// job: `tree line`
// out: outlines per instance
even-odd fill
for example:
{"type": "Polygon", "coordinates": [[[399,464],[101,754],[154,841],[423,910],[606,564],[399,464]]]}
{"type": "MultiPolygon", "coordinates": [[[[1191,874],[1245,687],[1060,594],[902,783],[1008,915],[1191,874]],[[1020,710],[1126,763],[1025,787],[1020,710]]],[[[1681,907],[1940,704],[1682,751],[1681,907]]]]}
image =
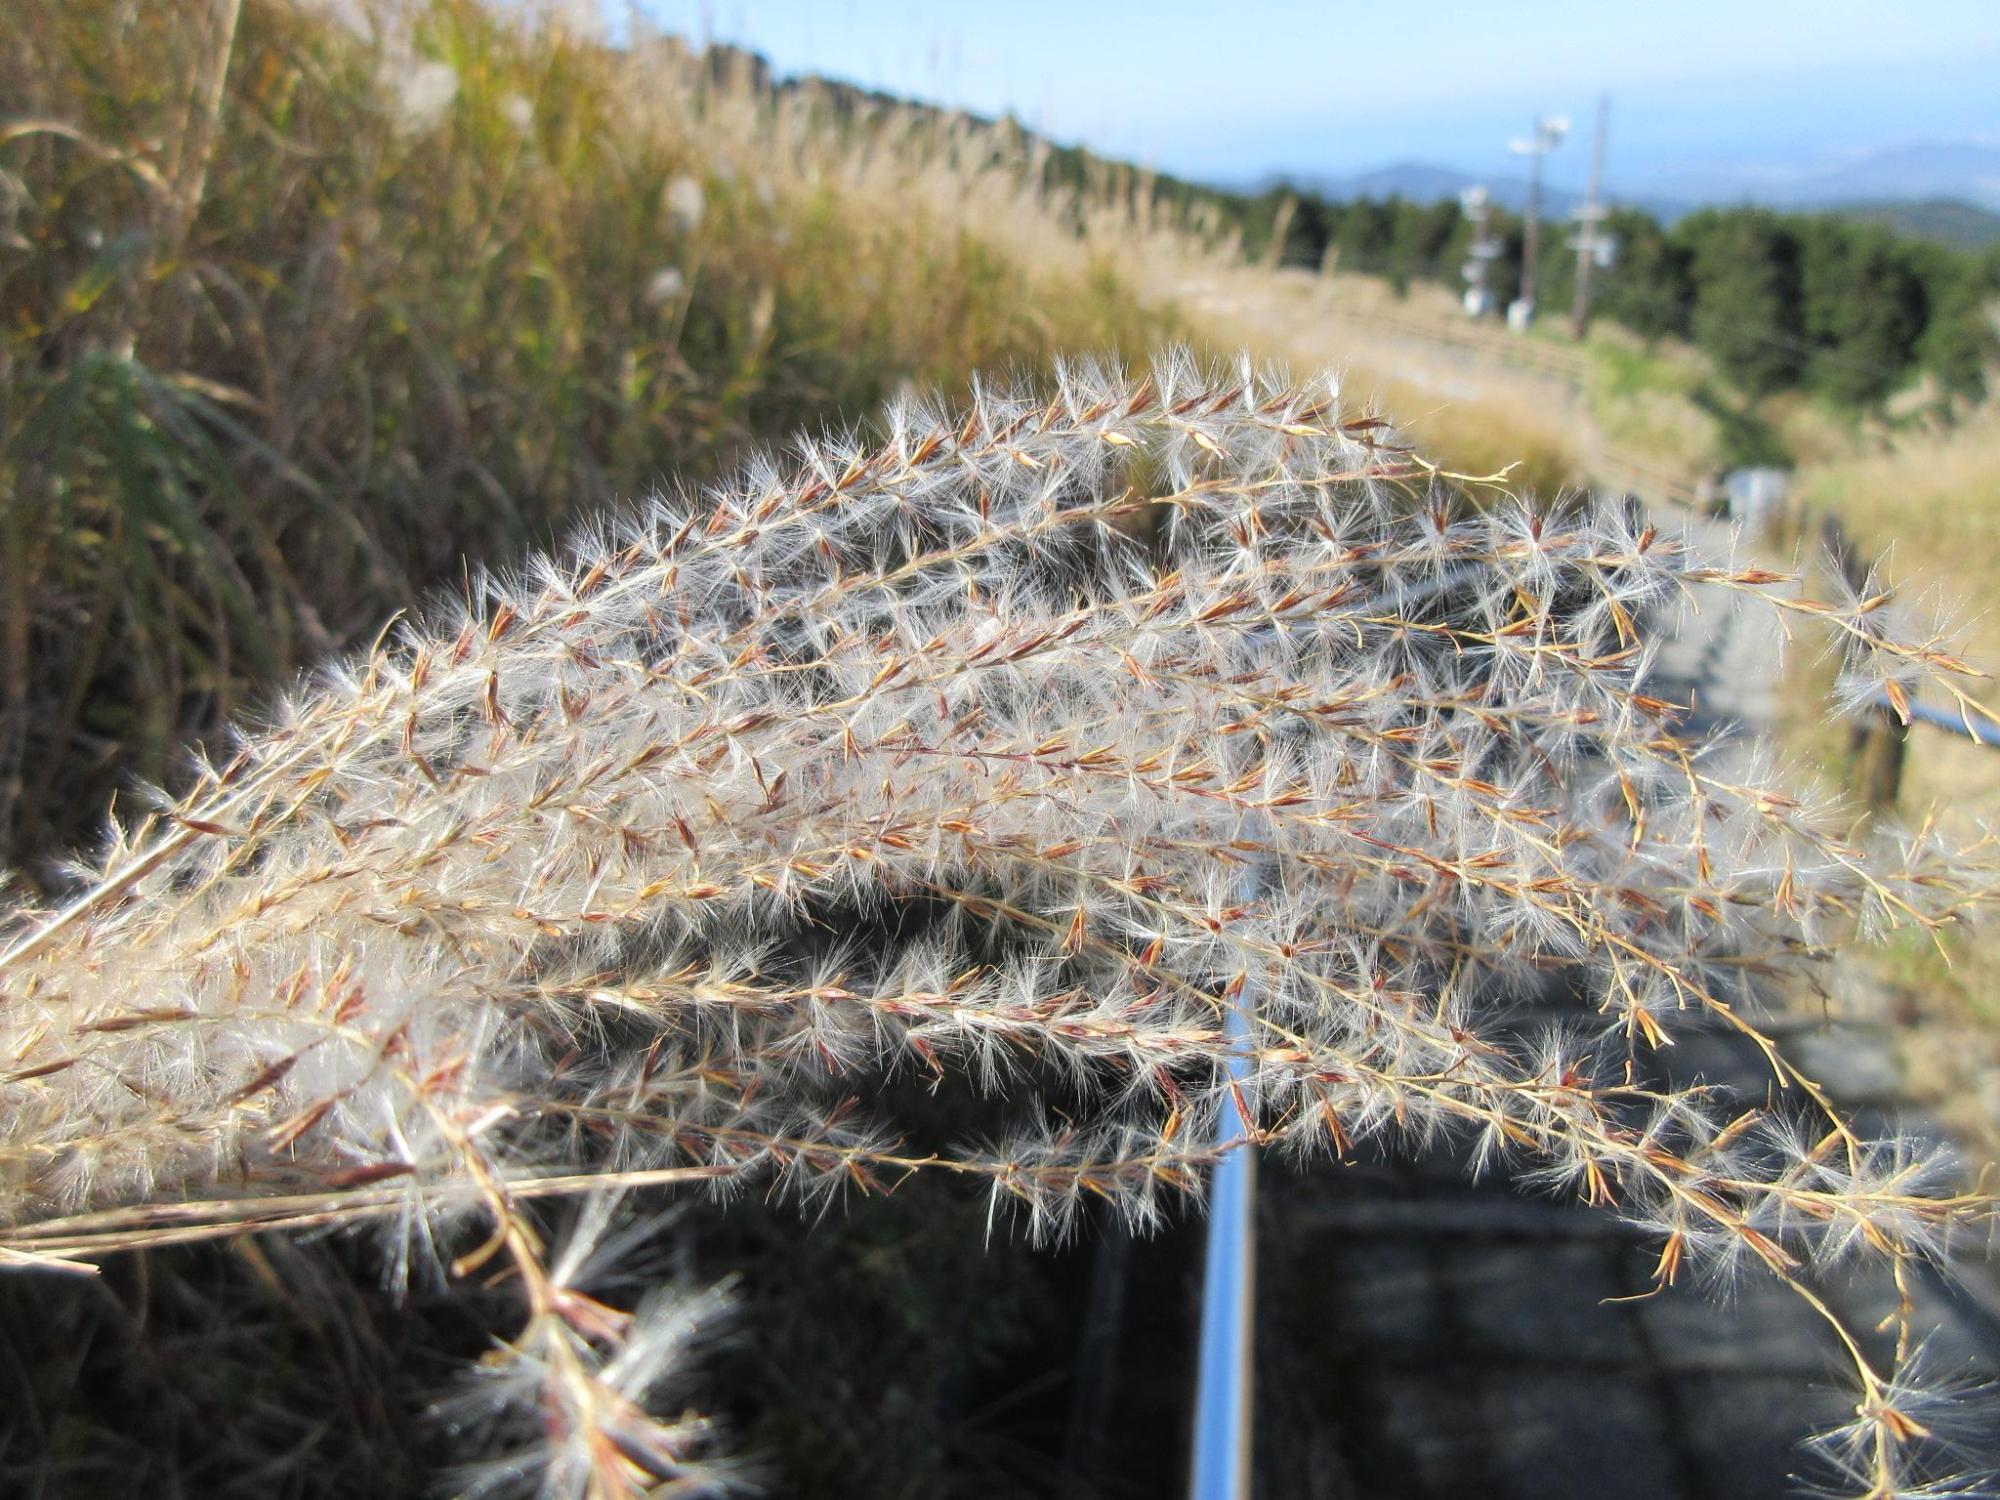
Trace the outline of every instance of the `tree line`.
{"type": "MultiPolygon", "coordinates": [[[[1874,405],[1922,373],[1953,395],[1983,395],[1986,369],[1998,352],[1988,306],[2000,292],[2000,247],[1976,254],[1897,235],[1887,229],[1826,214],[1786,214],[1748,205],[1703,209],[1668,225],[1644,211],[1617,208],[1606,221],[1619,246],[1616,264],[1593,281],[1593,312],[1649,337],[1687,338],[1710,355],[1724,375],[1753,396],[1802,387],[1852,405],[1874,405]]],[[[1332,255],[1340,268],[1383,275],[1401,288],[1418,279],[1457,286],[1474,230],[1456,201],[1424,203],[1398,199],[1335,202],[1278,188],[1231,203],[1249,255],[1269,256],[1273,229],[1285,222],[1279,263],[1318,267],[1332,255]]],[[[1569,308],[1576,265],[1560,224],[1544,224],[1536,301],[1546,310],[1569,308]]],[[[1488,274],[1503,303],[1518,294],[1525,219],[1495,207],[1491,224],[1503,248],[1488,274]]]]}
{"type": "MultiPolygon", "coordinates": [[[[1978,397],[2000,352],[1991,306],[2000,293],[2000,246],[1971,253],[1833,214],[1782,213],[1745,205],[1702,209],[1669,224],[1642,210],[1614,208],[1605,226],[1619,241],[1616,265],[1593,280],[1592,312],[1648,338],[1686,338],[1709,354],[1725,377],[1753,396],[1804,388],[1851,406],[1873,406],[1923,374],[1952,396],[1978,397]]],[[[1118,175],[1171,210],[1240,236],[1247,258],[1309,268],[1335,267],[1387,277],[1400,291],[1418,280],[1458,287],[1475,230],[1456,200],[1429,202],[1398,198],[1335,201],[1281,183],[1256,194],[1233,193],[1113,166],[1083,150],[1055,148],[1045,169],[1052,184],[1101,190],[1118,175]]],[[[1536,301],[1547,312],[1570,308],[1576,271],[1565,224],[1544,221],[1536,301]]],[[[1490,223],[1502,249],[1487,274],[1502,305],[1519,295],[1524,216],[1495,206],[1490,223]]]]}

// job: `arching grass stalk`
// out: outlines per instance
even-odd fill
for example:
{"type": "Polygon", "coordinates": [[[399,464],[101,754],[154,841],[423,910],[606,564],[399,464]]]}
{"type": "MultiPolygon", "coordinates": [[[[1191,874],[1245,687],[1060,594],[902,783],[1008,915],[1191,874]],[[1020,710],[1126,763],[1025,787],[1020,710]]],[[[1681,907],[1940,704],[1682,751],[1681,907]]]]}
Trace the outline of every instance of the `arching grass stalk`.
{"type": "MultiPolygon", "coordinates": [[[[1845,1261],[1932,1262],[1989,1208],[1917,1142],[1864,1138],[1755,1028],[1758,983],[1820,969],[1843,942],[1951,923],[1994,894],[1990,850],[1948,847],[1933,831],[1852,840],[1838,814],[1689,742],[1647,679],[1657,644],[1686,599],[1741,593],[1832,623],[1855,666],[1900,689],[1967,675],[1934,639],[1899,635],[1881,598],[1800,603],[1772,572],[1715,565],[1624,509],[1460,493],[1318,382],[1167,356],[1139,375],[1083,362],[1041,387],[978,385],[967,409],[897,403],[873,440],[817,438],[702,497],[666,498],[497,577],[286,698],[188,793],[120,832],[61,910],[12,912],[0,974],[0,1241],[9,1261],[86,1263],[127,1246],[281,1226],[383,1220],[398,1275],[507,1275],[528,1320],[458,1410],[466,1433],[500,1452],[468,1485],[602,1496],[726,1487],[703,1426],[650,1410],[710,1308],[607,1306],[592,1279],[626,1239],[599,1205],[567,1249],[544,1246],[535,1199],[699,1179],[718,1192],[761,1183],[815,1204],[937,1170],[977,1182],[1040,1237],[1065,1233],[1087,1196],[1110,1200],[1142,1227],[1199,1190],[1221,1113],[1253,1100],[1257,1144],[1310,1157],[1371,1137],[1454,1148],[1620,1213],[1659,1237],[1658,1279],[1767,1271],[1838,1324],[1816,1281],[1845,1261]],[[1772,1108],[1647,1083],[1641,1062],[1687,1029],[1722,1024],[1756,1037],[1775,1070],[1772,1108]],[[981,1143],[911,1142],[865,1102],[897,1071],[1009,1097],[1012,1125],[981,1143]],[[1524,1034],[1518,1001],[1561,997],[1564,1025],[1524,1034]],[[1239,1041],[1220,1022],[1239,995],[1255,1013],[1239,1041]]],[[[1860,1493],[1888,1497],[1938,1479],[1918,1376],[1841,1328],[1860,1390],[1855,1425],[1828,1446],[1860,1493]]]]}

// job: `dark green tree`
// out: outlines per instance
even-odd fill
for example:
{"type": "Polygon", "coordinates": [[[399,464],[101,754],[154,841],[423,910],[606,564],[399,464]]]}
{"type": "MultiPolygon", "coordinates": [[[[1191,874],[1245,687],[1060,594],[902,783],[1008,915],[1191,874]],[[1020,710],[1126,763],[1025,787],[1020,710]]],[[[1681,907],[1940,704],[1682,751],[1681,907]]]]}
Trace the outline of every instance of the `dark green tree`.
{"type": "Polygon", "coordinates": [[[1412,280],[1448,281],[1457,269],[1446,258],[1461,222],[1461,210],[1455,199],[1426,204],[1406,200],[1397,203],[1386,270],[1400,292],[1412,280]]]}
{"type": "Polygon", "coordinates": [[[1996,337],[1993,309],[1996,298],[2000,298],[2000,250],[1978,259],[1935,246],[1920,246],[1917,265],[1927,290],[1929,319],[1915,350],[1920,365],[1934,376],[1947,393],[1977,399],[1987,392],[1986,370],[2000,359],[2000,337],[1996,337]]]}
{"type": "Polygon", "coordinates": [[[1285,252],[1285,263],[1318,269],[1338,228],[1341,207],[1315,194],[1301,192],[1285,252]]]}
{"type": "Polygon", "coordinates": [[[1401,203],[1399,197],[1386,200],[1358,199],[1345,206],[1336,237],[1341,268],[1378,274],[1386,269],[1395,238],[1396,220],[1401,203]]]}
{"type": "Polygon", "coordinates": [[[1693,302],[1692,257],[1688,244],[1670,235],[1652,215],[1631,209],[1614,210],[1606,222],[1607,232],[1616,237],[1617,251],[1614,265],[1595,282],[1594,307],[1596,314],[1618,323],[1647,338],[1688,336],[1693,302]]]}
{"type": "Polygon", "coordinates": [[[1841,401],[1858,405],[1881,401],[1906,379],[1929,316],[1928,295],[1907,248],[1879,230],[1826,217],[1801,220],[1795,232],[1801,246],[1801,291],[1806,333],[1812,347],[1805,374],[1814,386],[1841,401]]]}
{"type": "Polygon", "coordinates": [[[1799,242],[1786,221],[1764,210],[1745,209],[1699,211],[1676,226],[1673,236],[1688,249],[1693,295],[1691,331],[1696,343],[1711,355],[1729,378],[1755,396],[1794,385],[1803,373],[1810,348],[1804,330],[1799,242]]]}

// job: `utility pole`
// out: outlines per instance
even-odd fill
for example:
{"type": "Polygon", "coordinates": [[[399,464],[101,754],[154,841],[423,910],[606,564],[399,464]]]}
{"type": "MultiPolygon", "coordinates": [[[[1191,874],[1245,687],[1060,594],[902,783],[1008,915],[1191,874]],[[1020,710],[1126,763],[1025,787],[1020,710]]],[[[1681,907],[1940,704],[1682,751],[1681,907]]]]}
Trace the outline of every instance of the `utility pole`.
{"type": "Polygon", "coordinates": [[[1468,316],[1476,319],[1483,316],[1493,305],[1494,297],[1488,282],[1491,263],[1502,254],[1504,246],[1492,227],[1492,206],[1486,188],[1476,185],[1462,189],[1460,196],[1462,213],[1473,232],[1461,273],[1467,284],[1463,297],[1463,305],[1468,316]]]}
{"type": "Polygon", "coordinates": [[[1572,323],[1573,336],[1581,340],[1588,326],[1591,275],[1594,267],[1609,265],[1615,241],[1599,233],[1605,211],[1600,202],[1608,117],[1608,97],[1600,96],[1596,115],[1586,202],[1577,212],[1578,230],[1571,243],[1577,254],[1572,323]]]}
{"type": "Polygon", "coordinates": [[[1541,117],[1536,120],[1532,137],[1510,141],[1510,152],[1529,159],[1529,177],[1520,293],[1508,310],[1508,323],[1516,332],[1525,331],[1533,319],[1535,307],[1536,270],[1539,245],[1540,183],[1542,159],[1558,146],[1568,131],[1568,120],[1562,117],[1541,117]]]}

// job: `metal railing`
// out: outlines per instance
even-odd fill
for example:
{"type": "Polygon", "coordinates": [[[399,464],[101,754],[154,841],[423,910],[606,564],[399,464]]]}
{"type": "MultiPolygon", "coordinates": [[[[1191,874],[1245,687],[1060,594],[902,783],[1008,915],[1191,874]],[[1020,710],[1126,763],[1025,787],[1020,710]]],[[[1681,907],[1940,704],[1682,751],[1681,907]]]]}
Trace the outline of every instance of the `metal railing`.
{"type": "MultiPolygon", "coordinates": [[[[1942,729],[1987,747],[2000,748],[2000,727],[1977,718],[1909,700],[1906,706],[1910,721],[1942,729]]],[[[1893,715],[1899,711],[1886,690],[1878,689],[1867,701],[1869,706],[1881,709],[1893,715]]]]}
{"type": "MultiPolygon", "coordinates": [[[[1204,1264],[1190,1491],[1191,1500],[1245,1500],[1249,1493],[1253,1448],[1253,1388],[1256,1162],[1253,1119],[1252,1021],[1257,1005],[1257,985],[1249,979],[1224,1014],[1224,1034],[1230,1053],[1226,1071],[1233,1103],[1221,1112],[1214,1142],[1224,1153],[1212,1177],[1204,1264]]],[[[1459,563],[1430,578],[1413,580],[1381,591],[1371,603],[1377,610],[1395,610],[1448,594],[1485,571],[1482,563],[1459,563]]],[[[1239,898],[1247,905],[1262,895],[1269,870],[1254,862],[1244,875],[1239,898]]]]}
{"type": "MultiPolygon", "coordinates": [[[[1242,1500],[1248,1494],[1252,1452],[1252,1354],[1254,1342],[1255,1202],[1256,1160],[1243,1108],[1224,1108],[1215,1143],[1226,1152],[1214,1170],[1207,1228],[1199,1345],[1191,1500],[1242,1500]]],[[[1239,1094],[1250,1085],[1248,987],[1225,1016],[1225,1036],[1234,1050],[1227,1074],[1239,1094]]]]}

